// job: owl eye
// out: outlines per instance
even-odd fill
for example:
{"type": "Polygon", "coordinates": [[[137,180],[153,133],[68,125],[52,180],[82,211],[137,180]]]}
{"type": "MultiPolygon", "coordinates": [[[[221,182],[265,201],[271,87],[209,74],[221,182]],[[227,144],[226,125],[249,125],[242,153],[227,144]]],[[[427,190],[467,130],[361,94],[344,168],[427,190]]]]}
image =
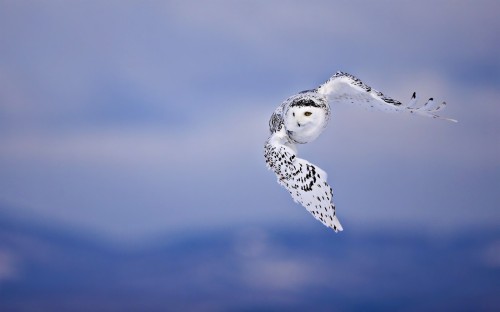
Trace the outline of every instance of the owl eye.
{"type": "Polygon", "coordinates": [[[295,113],[293,111],[293,117],[295,117],[295,113]]]}
{"type": "Polygon", "coordinates": [[[312,115],[312,112],[307,111],[305,112],[304,113],[305,116],[308,116],[312,115]]]}

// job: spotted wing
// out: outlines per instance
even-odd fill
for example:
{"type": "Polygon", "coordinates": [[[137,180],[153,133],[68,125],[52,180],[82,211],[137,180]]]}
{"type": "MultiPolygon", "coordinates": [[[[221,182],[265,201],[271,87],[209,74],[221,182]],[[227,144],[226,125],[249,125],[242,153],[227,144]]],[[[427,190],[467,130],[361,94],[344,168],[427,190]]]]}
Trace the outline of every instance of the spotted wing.
{"type": "Polygon", "coordinates": [[[318,220],[326,226],[331,228],[336,232],[344,230],[336,216],[335,207],[332,201],[333,192],[327,181],[327,175],[323,170],[303,159],[297,158],[295,152],[289,147],[285,145],[276,143],[268,143],[265,147],[265,157],[268,168],[274,171],[277,177],[278,183],[287,189],[295,201],[301,204],[318,220]]]}
{"type": "Polygon", "coordinates": [[[269,121],[269,129],[271,133],[274,133],[279,131],[283,125],[283,105],[280,105],[273,113],[269,121]]]}
{"type": "Polygon", "coordinates": [[[356,104],[368,109],[370,109],[393,112],[409,112],[434,118],[438,118],[456,122],[454,119],[442,118],[434,113],[441,110],[446,106],[446,102],[436,103],[432,97],[423,105],[419,106],[417,102],[417,97],[415,91],[409,102],[405,104],[389,97],[367,85],[354,76],[343,72],[338,72],[315,90],[319,93],[325,95],[330,103],[341,103],[356,104]]]}

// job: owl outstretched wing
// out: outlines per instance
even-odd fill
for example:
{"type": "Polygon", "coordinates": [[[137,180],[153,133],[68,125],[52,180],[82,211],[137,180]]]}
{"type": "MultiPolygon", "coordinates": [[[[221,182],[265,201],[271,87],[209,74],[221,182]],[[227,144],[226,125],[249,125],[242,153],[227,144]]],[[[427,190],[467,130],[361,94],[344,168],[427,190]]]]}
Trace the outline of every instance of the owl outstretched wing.
{"type": "Polygon", "coordinates": [[[431,97],[424,105],[418,106],[416,93],[414,92],[409,102],[405,104],[389,97],[367,85],[353,75],[339,71],[323,84],[315,90],[319,93],[325,95],[330,103],[346,103],[359,105],[367,109],[372,109],[393,112],[407,112],[450,121],[456,122],[456,120],[442,117],[435,114],[446,106],[446,102],[438,103],[431,97]]]}
{"type": "Polygon", "coordinates": [[[265,157],[268,168],[274,171],[277,177],[278,183],[287,189],[295,201],[301,204],[318,220],[326,226],[331,228],[336,232],[343,230],[335,212],[335,206],[332,202],[333,191],[327,182],[327,175],[323,170],[307,161],[296,157],[296,152],[282,140],[286,135],[285,129],[281,129],[272,135],[265,146],[265,157]]]}

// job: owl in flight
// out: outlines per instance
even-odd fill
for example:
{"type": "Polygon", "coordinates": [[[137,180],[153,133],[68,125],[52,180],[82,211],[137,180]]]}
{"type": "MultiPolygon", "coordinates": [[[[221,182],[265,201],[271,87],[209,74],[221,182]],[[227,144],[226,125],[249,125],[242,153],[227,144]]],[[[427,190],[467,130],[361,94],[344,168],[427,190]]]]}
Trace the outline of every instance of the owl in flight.
{"type": "Polygon", "coordinates": [[[297,144],[304,144],[315,140],[325,128],[330,117],[330,103],[345,103],[356,104],[366,108],[395,112],[407,112],[456,122],[456,120],[441,117],[435,114],[446,106],[445,101],[439,104],[431,98],[422,106],[417,105],[416,93],[414,93],[407,105],[393,99],[370,87],[354,76],[343,72],[337,72],[333,77],[315,89],[303,91],[286,99],[274,112],[269,120],[270,136],[266,142],[264,152],[267,167],[277,175],[277,182],[287,189],[295,201],[300,203],[318,220],[336,232],[343,230],[335,212],[335,206],[332,201],[333,192],[327,181],[327,174],[322,169],[306,160],[297,157],[297,144]]]}

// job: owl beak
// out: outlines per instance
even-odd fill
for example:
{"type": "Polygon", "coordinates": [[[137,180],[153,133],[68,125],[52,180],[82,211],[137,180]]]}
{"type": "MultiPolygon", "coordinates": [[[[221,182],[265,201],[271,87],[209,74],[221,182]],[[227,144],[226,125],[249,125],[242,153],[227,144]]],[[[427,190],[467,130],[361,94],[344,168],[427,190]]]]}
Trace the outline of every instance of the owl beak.
{"type": "Polygon", "coordinates": [[[298,127],[301,127],[301,124],[297,122],[298,127]]]}

